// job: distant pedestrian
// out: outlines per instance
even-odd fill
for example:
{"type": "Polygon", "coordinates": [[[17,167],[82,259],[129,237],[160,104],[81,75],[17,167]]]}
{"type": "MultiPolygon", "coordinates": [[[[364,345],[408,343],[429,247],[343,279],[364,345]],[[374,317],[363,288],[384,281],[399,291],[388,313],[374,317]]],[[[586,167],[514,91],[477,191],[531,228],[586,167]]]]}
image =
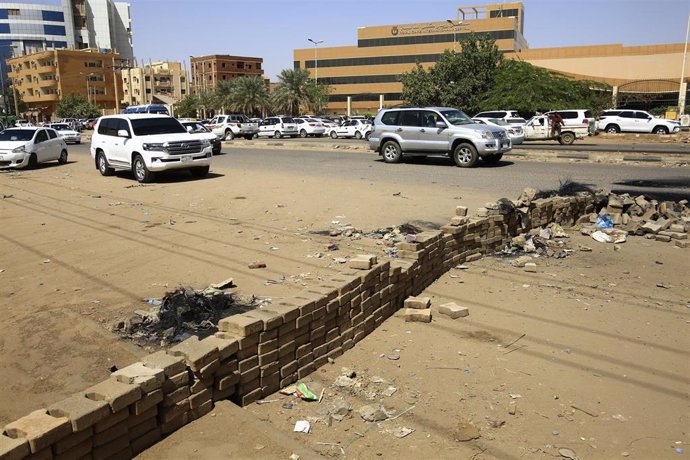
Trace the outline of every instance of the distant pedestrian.
{"type": "Polygon", "coordinates": [[[551,126],[551,137],[560,137],[563,120],[562,116],[557,112],[552,112],[548,115],[551,126]]]}

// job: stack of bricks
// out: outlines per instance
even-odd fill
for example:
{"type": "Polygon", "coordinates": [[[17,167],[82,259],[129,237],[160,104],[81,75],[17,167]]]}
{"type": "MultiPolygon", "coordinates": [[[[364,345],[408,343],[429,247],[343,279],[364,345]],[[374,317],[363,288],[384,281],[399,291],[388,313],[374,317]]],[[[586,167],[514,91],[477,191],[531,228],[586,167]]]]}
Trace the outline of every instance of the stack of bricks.
{"type": "Polygon", "coordinates": [[[168,350],[146,356],[139,362],[115,372],[109,379],[42,410],[36,411],[4,427],[0,439],[0,459],[131,458],[172,432],[212,410],[214,401],[230,398],[240,405],[249,404],[307,376],[319,367],[351,348],[402,307],[405,299],[420,293],[447,270],[461,263],[474,260],[506,243],[515,235],[554,221],[571,222],[594,209],[590,198],[581,196],[574,198],[552,198],[533,201],[524,215],[522,209],[501,215],[497,207],[484,208],[482,217],[468,217],[466,208],[459,207],[450,223],[437,232],[419,233],[413,243],[397,243],[399,259],[380,263],[371,255],[358,256],[351,261],[349,270],[297,297],[256,310],[226,318],[219,322],[219,332],[202,340],[193,337],[168,350]]]}

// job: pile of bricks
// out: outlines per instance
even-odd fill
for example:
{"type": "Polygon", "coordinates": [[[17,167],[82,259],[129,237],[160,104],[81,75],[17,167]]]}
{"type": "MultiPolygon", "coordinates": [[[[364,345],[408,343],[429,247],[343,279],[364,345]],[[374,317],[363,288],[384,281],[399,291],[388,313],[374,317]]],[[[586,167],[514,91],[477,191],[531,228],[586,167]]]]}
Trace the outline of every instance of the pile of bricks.
{"type": "MultiPolygon", "coordinates": [[[[228,398],[243,406],[267,396],[309,374],[332,359],[339,357],[401,308],[408,297],[418,295],[447,270],[461,263],[474,260],[506,244],[513,236],[529,230],[531,225],[545,225],[552,220],[568,222],[591,210],[591,201],[578,197],[534,200],[527,208],[505,212],[497,206],[487,206],[484,217],[468,217],[466,208],[459,207],[450,223],[440,230],[416,234],[416,241],[397,243],[399,259],[381,262],[373,255],[358,256],[351,261],[349,269],[296,297],[252,311],[222,319],[217,333],[202,340],[192,337],[169,349],[146,356],[139,362],[113,373],[109,379],[42,410],[37,411],[5,426],[0,437],[0,459],[44,458],[131,458],[168,434],[211,411],[215,401],[228,398]]],[[[444,305],[438,311],[453,317],[466,316],[467,310],[455,305],[444,305]]],[[[418,315],[431,319],[429,308],[416,308],[418,315]]]]}

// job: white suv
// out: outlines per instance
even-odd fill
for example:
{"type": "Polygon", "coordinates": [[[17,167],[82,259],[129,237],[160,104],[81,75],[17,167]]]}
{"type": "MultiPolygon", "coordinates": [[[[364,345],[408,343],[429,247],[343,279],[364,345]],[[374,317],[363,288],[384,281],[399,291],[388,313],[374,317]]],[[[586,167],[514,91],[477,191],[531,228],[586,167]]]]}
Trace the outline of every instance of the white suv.
{"type": "Polygon", "coordinates": [[[520,116],[517,111],[513,110],[498,110],[496,111],[487,111],[476,114],[473,118],[478,118],[484,121],[491,119],[500,119],[515,118],[519,118],[520,116]]]}
{"type": "Polygon", "coordinates": [[[619,109],[614,110],[606,110],[601,113],[597,120],[597,129],[609,133],[628,132],[647,133],[662,134],[677,133],[680,129],[680,123],[676,121],[660,118],[656,118],[647,112],[639,110],[619,109]]]}
{"type": "Polygon", "coordinates": [[[106,116],[99,118],[92,137],[90,152],[100,173],[105,176],[112,175],[115,170],[131,170],[138,181],[143,183],[152,181],[156,172],[177,169],[188,169],[196,177],[203,177],[207,175],[211,164],[212,152],[211,144],[207,141],[193,137],[176,119],[165,115],[145,114],[121,114],[123,115],[106,116]]]}

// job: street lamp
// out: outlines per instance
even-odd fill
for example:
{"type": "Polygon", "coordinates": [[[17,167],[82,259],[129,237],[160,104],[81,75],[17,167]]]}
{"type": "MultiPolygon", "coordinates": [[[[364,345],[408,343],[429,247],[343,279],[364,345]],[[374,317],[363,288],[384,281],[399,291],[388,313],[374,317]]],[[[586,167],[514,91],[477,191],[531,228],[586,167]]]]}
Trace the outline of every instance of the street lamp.
{"type": "Polygon", "coordinates": [[[457,52],[457,46],[456,33],[458,28],[468,25],[468,23],[467,22],[459,21],[454,21],[450,19],[447,19],[446,22],[447,22],[453,26],[453,45],[454,43],[453,50],[457,52]]]}
{"type": "Polygon", "coordinates": [[[310,38],[307,40],[314,44],[315,48],[315,83],[317,87],[318,85],[318,45],[324,43],[324,40],[314,40],[310,38]]]}

